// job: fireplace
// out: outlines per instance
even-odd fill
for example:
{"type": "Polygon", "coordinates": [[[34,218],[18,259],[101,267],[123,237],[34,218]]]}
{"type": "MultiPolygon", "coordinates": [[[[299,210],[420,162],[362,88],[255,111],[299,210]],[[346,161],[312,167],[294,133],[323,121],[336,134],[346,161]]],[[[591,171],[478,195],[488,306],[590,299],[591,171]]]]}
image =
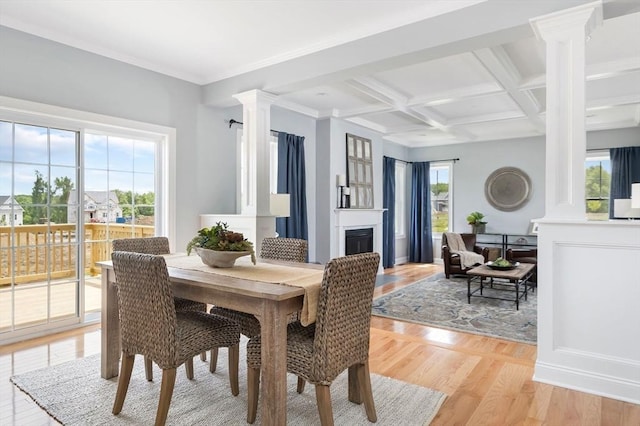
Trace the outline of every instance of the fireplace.
{"type": "Polygon", "coordinates": [[[373,228],[363,228],[359,229],[355,229],[345,230],[345,255],[348,255],[362,253],[373,252],[373,228]]]}
{"type": "MultiPolygon", "coordinates": [[[[367,229],[372,233],[372,248],[366,251],[380,253],[382,257],[382,217],[384,209],[361,209],[343,208],[341,209],[335,209],[334,223],[335,229],[331,239],[331,258],[342,256],[346,255],[346,233],[349,231],[367,229]]],[[[380,263],[378,273],[383,273],[382,263],[380,263]]]]}

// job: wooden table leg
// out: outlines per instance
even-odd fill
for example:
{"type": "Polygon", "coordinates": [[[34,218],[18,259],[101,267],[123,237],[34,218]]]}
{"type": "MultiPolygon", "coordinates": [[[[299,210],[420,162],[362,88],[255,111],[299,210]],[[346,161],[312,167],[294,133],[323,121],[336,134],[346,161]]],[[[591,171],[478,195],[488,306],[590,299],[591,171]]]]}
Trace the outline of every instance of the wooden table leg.
{"type": "Polygon", "coordinates": [[[101,276],[101,290],[102,294],[101,309],[101,378],[108,379],[119,375],[120,337],[118,307],[116,287],[113,284],[114,280],[114,270],[103,268],[101,276]]]}
{"type": "Polygon", "coordinates": [[[261,425],[286,425],[286,413],[287,379],[286,375],[287,315],[284,304],[276,301],[265,301],[261,321],[261,389],[260,393],[261,403],[261,425]]]}

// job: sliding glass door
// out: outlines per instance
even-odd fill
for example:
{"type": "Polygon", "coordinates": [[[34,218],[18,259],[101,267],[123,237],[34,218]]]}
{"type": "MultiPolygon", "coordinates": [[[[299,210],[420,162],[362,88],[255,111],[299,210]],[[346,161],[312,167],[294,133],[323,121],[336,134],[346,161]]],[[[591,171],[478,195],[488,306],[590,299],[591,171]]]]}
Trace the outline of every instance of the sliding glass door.
{"type": "Polygon", "coordinates": [[[0,121],[0,198],[2,211],[0,215],[0,337],[6,333],[17,333],[34,328],[45,328],[51,325],[77,322],[80,314],[79,300],[82,258],[80,254],[80,222],[68,218],[78,209],[78,199],[75,190],[79,180],[78,156],[80,139],[78,131],[4,121],[0,121]]]}
{"type": "Polygon", "coordinates": [[[162,138],[146,138],[132,132],[130,136],[123,131],[116,135],[105,132],[24,123],[0,119],[0,342],[19,339],[23,335],[40,334],[68,327],[86,320],[98,320],[101,303],[101,282],[99,262],[110,259],[112,240],[118,238],[144,237],[156,235],[160,221],[156,199],[157,187],[161,181],[157,173],[162,144],[162,138]]]}

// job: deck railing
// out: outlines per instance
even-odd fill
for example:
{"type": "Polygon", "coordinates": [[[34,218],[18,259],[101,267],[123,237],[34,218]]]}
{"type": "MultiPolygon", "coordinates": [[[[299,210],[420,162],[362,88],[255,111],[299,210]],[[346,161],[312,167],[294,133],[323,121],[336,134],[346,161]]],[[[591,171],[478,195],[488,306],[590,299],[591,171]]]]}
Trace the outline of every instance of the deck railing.
{"type": "MultiPolygon", "coordinates": [[[[12,228],[8,226],[0,226],[0,285],[7,285],[13,281],[17,284],[72,277],[76,276],[77,253],[82,253],[76,236],[77,228],[75,224],[43,224],[41,225],[25,225],[12,228]]],[[[84,250],[85,262],[85,274],[95,275],[100,272],[96,262],[109,259],[112,248],[112,240],[120,238],[149,237],[155,235],[155,228],[151,226],[133,226],[129,224],[106,223],[88,223],[84,227],[85,246],[84,250]]]]}

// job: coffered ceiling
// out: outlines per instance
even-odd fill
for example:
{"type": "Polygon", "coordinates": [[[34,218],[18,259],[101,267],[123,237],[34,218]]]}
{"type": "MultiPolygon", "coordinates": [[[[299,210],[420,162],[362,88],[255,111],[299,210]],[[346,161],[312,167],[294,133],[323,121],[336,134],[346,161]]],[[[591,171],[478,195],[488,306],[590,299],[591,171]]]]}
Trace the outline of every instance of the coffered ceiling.
{"type": "MultiPolygon", "coordinates": [[[[311,0],[283,1],[158,1],[56,0],[24,1],[0,0],[0,24],[202,85],[206,104],[222,107],[238,104],[231,95],[255,87],[278,95],[277,105],[317,118],[336,117],[379,131],[387,139],[410,147],[429,146],[541,135],[545,134],[545,44],[535,38],[528,19],[586,3],[581,0],[538,1],[534,0],[329,1],[311,0]]],[[[587,130],[597,130],[639,126],[640,120],[640,0],[610,0],[604,2],[604,23],[592,33],[587,43],[586,62],[587,130]]]]}

